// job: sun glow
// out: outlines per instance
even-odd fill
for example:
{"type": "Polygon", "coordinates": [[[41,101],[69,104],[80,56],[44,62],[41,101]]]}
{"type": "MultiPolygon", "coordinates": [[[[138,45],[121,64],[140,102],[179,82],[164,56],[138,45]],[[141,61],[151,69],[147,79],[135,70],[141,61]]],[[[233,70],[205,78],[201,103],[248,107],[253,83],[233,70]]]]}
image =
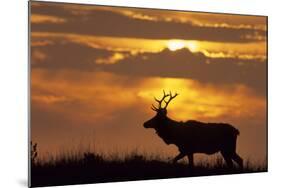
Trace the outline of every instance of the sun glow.
{"type": "Polygon", "coordinates": [[[176,40],[171,40],[167,42],[167,46],[169,50],[174,51],[179,50],[185,48],[187,48],[192,52],[198,51],[198,45],[196,41],[192,41],[176,40]]]}
{"type": "MultiPolygon", "coordinates": [[[[152,102],[155,105],[154,97],[159,98],[163,97],[163,89],[167,92],[172,91],[172,93],[178,93],[179,95],[176,100],[172,101],[172,105],[169,105],[169,115],[173,118],[184,121],[188,119],[209,119],[230,116],[238,118],[252,116],[251,113],[254,112],[254,116],[264,113],[261,111],[256,111],[253,109],[263,109],[266,104],[262,98],[255,96],[248,100],[250,89],[244,86],[231,86],[231,89],[213,85],[207,85],[198,83],[195,81],[190,79],[168,78],[152,78],[150,79],[146,79],[142,84],[142,88],[137,95],[150,106],[152,102]],[[224,92],[217,92],[222,90],[224,92]],[[230,97],[233,100],[229,100],[230,97]]],[[[147,114],[152,111],[147,107],[147,114]]]]}
{"type": "Polygon", "coordinates": [[[186,47],[190,49],[189,50],[192,52],[194,52],[198,51],[199,47],[198,48],[198,43],[194,41],[188,41],[190,42],[186,42],[186,47]]]}

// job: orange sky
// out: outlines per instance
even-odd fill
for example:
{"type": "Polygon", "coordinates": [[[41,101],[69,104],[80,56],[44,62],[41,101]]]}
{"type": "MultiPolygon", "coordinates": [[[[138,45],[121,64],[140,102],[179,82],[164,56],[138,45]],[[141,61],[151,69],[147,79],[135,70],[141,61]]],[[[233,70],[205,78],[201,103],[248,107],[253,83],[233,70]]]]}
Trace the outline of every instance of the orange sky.
{"type": "Polygon", "coordinates": [[[174,155],[176,150],[174,146],[166,146],[153,131],[144,129],[142,124],[155,114],[150,108],[154,96],[159,97],[164,89],[181,93],[169,106],[168,113],[169,117],[181,121],[192,119],[209,122],[229,122],[241,131],[238,141],[238,151],[244,157],[262,161],[266,155],[266,90],[267,86],[266,77],[267,58],[266,53],[266,17],[215,14],[126,8],[31,2],[31,131],[33,141],[38,142],[41,153],[54,153],[77,147],[85,147],[90,143],[94,143],[96,149],[102,152],[126,152],[136,149],[141,151],[174,155]]]}

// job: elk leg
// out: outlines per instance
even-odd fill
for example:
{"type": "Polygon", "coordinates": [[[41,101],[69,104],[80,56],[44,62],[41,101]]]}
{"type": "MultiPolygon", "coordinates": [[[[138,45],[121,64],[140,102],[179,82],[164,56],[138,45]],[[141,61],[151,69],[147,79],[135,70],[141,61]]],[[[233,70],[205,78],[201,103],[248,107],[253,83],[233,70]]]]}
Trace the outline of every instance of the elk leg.
{"type": "Polygon", "coordinates": [[[188,157],[189,163],[189,167],[192,168],[194,167],[194,163],[193,154],[189,154],[187,155],[188,157]]]}
{"type": "Polygon", "coordinates": [[[186,156],[184,155],[186,154],[180,153],[173,159],[173,163],[177,163],[176,162],[186,156]]]}
{"type": "Polygon", "coordinates": [[[235,152],[232,156],[232,159],[241,167],[239,168],[243,168],[243,159],[235,152]]]}
{"type": "Polygon", "coordinates": [[[223,153],[221,153],[223,157],[226,162],[228,167],[231,168],[233,168],[233,164],[231,156],[229,153],[221,152],[223,153]]]}

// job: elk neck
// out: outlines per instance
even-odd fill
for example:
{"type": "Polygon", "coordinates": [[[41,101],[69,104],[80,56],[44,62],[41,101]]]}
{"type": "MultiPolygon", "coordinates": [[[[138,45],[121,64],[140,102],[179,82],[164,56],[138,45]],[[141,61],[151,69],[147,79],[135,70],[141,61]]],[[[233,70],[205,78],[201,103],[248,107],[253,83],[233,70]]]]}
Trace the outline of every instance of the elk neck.
{"type": "Polygon", "coordinates": [[[178,122],[167,117],[166,119],[159,124],[160,125],[155,128],[157,135],[162,138],[166,144],[174,144],[173,140],[174,141],[175,139],[173,138],[177,135],[174,135],[175,129],[177,129],[177,127],[182,125],[182,123],[178,122]]]}

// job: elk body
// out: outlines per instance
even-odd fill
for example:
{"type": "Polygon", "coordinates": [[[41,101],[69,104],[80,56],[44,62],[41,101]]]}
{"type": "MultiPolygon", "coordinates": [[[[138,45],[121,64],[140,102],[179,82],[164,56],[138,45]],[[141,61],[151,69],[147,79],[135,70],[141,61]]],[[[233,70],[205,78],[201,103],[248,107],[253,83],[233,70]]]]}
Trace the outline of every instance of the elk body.
{"type": "Polygon", "coordinates": [[[178,122],[167,117],[167,107],[170,101],[175,98],[179,94],[172,95],[171,92],[167,95],[164,91],[164,95],[161,100],[155,99],[159,105],[157,109],[153,104],[152,106],[152,110],[156,111],[156,115],[151,119],[145,122],[144,125],[145,128],[154,128],[159,137],[161,137],[166,144],[173,144],[178,147],[179,153],[173,160],[174,163],[186,156],[188,157],[190,167],[193,167],[193,155],[196,153],[214,154],[215,153],[220,152],[229,167],[233,167],[233,159],[242,169],[243,165],[243,161],[241,157],[236,153],[236,142],[239,131],[230,124],[222,123],[205,123],[193,120],[190,120],[186,122],[178,122]],[[162,105],[163,101],[165,103],[163,108],[162,105]]]}

